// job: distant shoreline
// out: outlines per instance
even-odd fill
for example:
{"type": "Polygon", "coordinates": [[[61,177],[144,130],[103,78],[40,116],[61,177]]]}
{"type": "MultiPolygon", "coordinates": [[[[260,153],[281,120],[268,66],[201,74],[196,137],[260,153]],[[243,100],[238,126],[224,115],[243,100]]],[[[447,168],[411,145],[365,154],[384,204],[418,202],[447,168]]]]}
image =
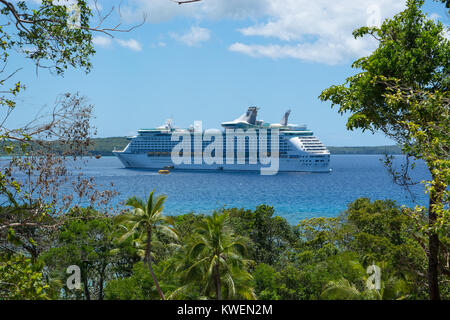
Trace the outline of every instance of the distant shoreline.
{"type": "MultiPolygon", "coordinates": [[[[388,146],[342,146],[344,147],[327,146],[327,147],[333,155],[353,155],[361,155],[390,154],[402,154],[400,147],[393,145],[388,146]]],[[[91,155],[113,156],[112,150],[117,149],[121,150],[126,147],[129,141],[126,137],[110,137],[106,138],[96,138],[92,139],[93,143],[93,146],[91,150],[91,155]]],[[[0,156],[6,155],[1,149],[0,156]]]]}
{"type": "MultiPolygon", "coordinates": [[[[401,154],[401,148],[392,144],[391,146],[371,146],[341,147],[336,147],[332,146],[326,147],[330,150],[331,154],[362,154],[360,155],[383,154],[385,153],[390,154],[401,154]]],[[[94,155],[113,156],[112,151],[114,148],[119,149],[125,148],[129,141],[126,137],[112,137],[108,138],[97,138],[93,139],[94,143],[94,147],[92,152],[94,155]]]]}
{"type": "Polygon", "coordinates": [[[402,154],[401,148],[395,145],[388,146],[367,146],[345,147],[334,147],[332,146],[326,147],[330,150],[331,154],[358,154],[362,155],[383,154],[402,154]]]}

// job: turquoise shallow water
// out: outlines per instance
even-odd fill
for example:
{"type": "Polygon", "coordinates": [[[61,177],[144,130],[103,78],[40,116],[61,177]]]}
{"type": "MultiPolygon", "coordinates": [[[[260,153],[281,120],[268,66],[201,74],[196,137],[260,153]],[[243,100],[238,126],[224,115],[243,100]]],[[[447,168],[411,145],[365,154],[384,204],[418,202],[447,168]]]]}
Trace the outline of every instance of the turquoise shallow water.
{"type": "MultiPolygon", "coordinates": [[[[173,215],[191,212],[208,213],[222,206],[252,208],[264,203],[275,207],[276,214],[286,218],[290,223],[296,223],[301,219],[319,216],[335,216],[345,209],[348,203],[360,197],[368,197],[372,199],[393,199],[404,205],[426,204],[426,196],[421,185],[413,187],[414,201],[404,189],[394,184],[380,161],[382,155],[333,155],[331,161],[332,173],[280,173],[274,176],[262,176],[254,172],[173,172],[169,175],[160,175],[153,171],[130,169],[125,169],[115,157],[107,157],[89,160],[83,171],[86,176],[93,176],[99,184],[106,185],[113,181],[120,194],[114,201],[118,203],[133,195],[144,197],[153,189],[168,196],[164,213],[173,215]]],[[[412,175],[419,181],[428,177],[428,173],[424,164],[419,162],[412,175]]],[[[404,156],[398,156],[396,161],[401,162],[404,156]]]]}

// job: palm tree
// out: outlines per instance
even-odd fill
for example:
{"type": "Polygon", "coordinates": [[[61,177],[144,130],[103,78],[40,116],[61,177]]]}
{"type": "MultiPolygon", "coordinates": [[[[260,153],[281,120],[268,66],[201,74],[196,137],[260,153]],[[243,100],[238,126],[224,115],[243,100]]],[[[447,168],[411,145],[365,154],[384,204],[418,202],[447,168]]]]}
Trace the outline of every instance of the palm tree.
{"type": "Polygon", "coordinates": [[[166,222],[173,225],[173,220],[169,217],[162,216],[163,206],[167,196],[161,195],[154,199],[154,189],[149,196],[147,202],[134,196],[127,200],[126,205],[132,207],[132,211],[128,214],[124,214],[121,220],[123,227],[127,230],[125,234],[120,237],[119,241],[121,242],[131,237],[135,242],[137,238],[144,243],[144,261],[147,265],[156,288],[162,300],[164,300],[165,296],[155,275],[152,265],[152,236],[156,231],[164,233],[174,238],[178,237],[174,229],[162,223],[166,222]]]}
{"type": "Polygon", "coordinates": [[[181,249],[178,253],[178,259],[174,258],[178,263],[175,268],[176,272],[180,274],[186,285],[178,289],[172,293],[171,298],[177,297],[180,293],[191,291],[194,285],[202,284],[203,297],[214,296],[220,301],[223,297],[231,299],[236,298],[255,299],[255,295],[251,283],[252,277],[245,269],[246,265],[251,261],[245,259],[247,252],[244,238],[236,236],[233,232],[228,223],[229,217],[227,212],[221,213],[214,212],[211,216],[206,217],[196,225],[194,234],[181,249]]]}
{"type": "MultiPolygon", "coordinates": [[[[321,294],[320,298],[324,300],[402,300],[407,298],[409,289],[405,280],[398,278],[386,272],[381,280],[381,286],[379,290],[377,290],[367,285],[359,289],[353,284],[345,278],[342,278],[336,281],[330,281],[327,285],[325,289],[321,294]]],[[[368,279],[364,279],[365,282],[368,279]]]]}
{"type": "Polygon", "coordinates": [[[323,300],[359,300],[363,299],[363,294],[358,290],[354,284],[350,283],[347,279],[342,278],[336,281],[330,281],[327,285],[325,289],[322,293],[320,297],[323,300]]]}

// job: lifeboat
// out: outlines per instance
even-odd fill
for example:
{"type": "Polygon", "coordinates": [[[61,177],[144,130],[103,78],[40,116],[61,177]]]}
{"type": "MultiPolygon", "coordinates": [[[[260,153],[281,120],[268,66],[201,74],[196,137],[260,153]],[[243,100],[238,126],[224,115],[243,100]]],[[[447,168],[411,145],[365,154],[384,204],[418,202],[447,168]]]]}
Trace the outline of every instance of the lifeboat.
{"type": "Polygon", "coordinates": [[[170,174],[170,171],[168,170],[160,170],[159,169],[158,174],[170,174]]]}

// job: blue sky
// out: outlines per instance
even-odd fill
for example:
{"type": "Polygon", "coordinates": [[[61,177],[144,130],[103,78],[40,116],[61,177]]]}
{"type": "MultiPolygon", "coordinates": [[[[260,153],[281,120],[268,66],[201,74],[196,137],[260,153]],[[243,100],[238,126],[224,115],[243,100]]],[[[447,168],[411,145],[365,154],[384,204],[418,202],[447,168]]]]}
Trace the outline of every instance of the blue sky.
{"type": "MultiPolygon", "coordinates": [[[[10,119],[11,126],[27,120],[43,105],[52,105],[58,93],[79,91],[95,106],[95,123],[100,137],[130,135],[138,129],[158,126],[172,116],[176,126],[187,127],[195,120],[202,120],[205,128],[219,128],[221,122],[234,119],[244,112],[249,105],[258,105],[261,109],[258,117],[268,122],[278,122],[287,109],[292,109],[291,123],[306,123],[326,145],[343,146],[393,144],[382,135],[347,131],[345,127],[346,117],[340,115],[327,104],[316,99],[322,90],[333,84],[339,84],[356,71],[350,68],[351,61],[372,51],[376,43],[367,38],[358,42],[352,40],[351,30],[359,26],[374,23],[401,10],[405,3],[398,0],[362,0],[357,2],[345,0],[328,1],[280,0],[204,0],[198,3],[179,6],[169,0],[129,0],[124,2],[121,12],[124,25],[138,24],[144,12],[148,14],[147,24],[129,33],[117,33],[113,39],[101,34],[95,34],[94,41],[97,53],[92,59],[94,67],[90,74],[71,69],[63,78],[52,75],[42,69],[37,76],[32,62],[15,59],[14,63],[24,67],[19,76],[28,89],[19,97],[16,115],[10,119]]],[[[448,25],[449,18],[442,4],[427,0],[424,10],[448,25]]],[[[114,1],[100,1],[102,12],[106,12],[114,1]]],[[[117,14],[109,23],[118,19],[117,14]]]]}

